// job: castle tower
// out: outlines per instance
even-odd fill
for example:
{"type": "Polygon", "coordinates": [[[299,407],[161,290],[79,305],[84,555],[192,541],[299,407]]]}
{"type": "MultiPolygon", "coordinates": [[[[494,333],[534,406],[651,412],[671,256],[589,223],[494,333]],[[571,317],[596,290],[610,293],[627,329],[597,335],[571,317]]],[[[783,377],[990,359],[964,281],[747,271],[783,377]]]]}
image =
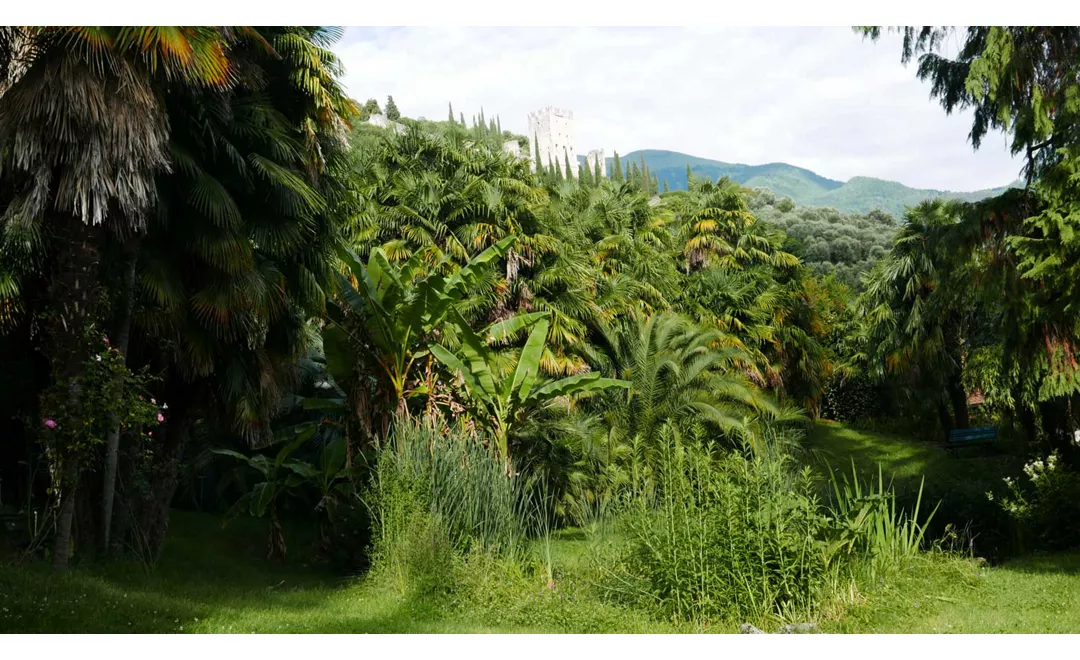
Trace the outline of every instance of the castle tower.
{"type": "Polygon", "coordinates": [[[590,174],[594,172],[598,163],[599,165],[599,169],[602,177],[607,177],[605,154],[604,149],[598,149],[596,150],[592,150],[587,153],[585,161],[585,166],[589,168],[590,174]]]}
{"type": "MultiPolygon", "coordinates": [[[[573,112],[569,110],[549,106],[528,115],[529,127],[529,136],[533,141],[532,145],[538,145],[542,163],[546,166],[552,166],[557,162],[562,165],[567,155],[575,171],[575,176],[579,175],[579,165],[576,151],[573,112]]],[[[535,165],[535,153],[532,159],[535,165]]]]}

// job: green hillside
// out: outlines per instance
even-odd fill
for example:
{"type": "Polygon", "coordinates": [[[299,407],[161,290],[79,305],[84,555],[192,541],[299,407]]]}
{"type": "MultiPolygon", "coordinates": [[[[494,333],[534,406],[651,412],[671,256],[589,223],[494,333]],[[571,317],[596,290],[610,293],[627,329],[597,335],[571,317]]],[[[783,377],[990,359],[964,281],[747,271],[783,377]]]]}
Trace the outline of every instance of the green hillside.
{"type": "MultiPolygon", "coordinates": [[[[833,207],[844,213],[866,213],[875,209],[881,209],[899,218],[903,216],[904,208],[929,198],[942,197],[975,201],[998,194],[1007,188],[1017,186],[1018,182],[999,188],[969,192],[956,192],[911,188],[900,183],[867,177],[854,177],[845,183],[823,177],[809,170],[784,163],[772,163],[760,165],[733,164],[665,150],[642,150],[619,156],[621,161],[640,163],[642,157],[661,182],[667,181],[670,190],[686,189],[686,168],[688,164],[695,176],[714,179],[725,176],[747,187],[769,189],[779,196],[787,196],[801,206],[833,207]]],[[[614,159],[608,159],[609,172],[614,159]]]]}

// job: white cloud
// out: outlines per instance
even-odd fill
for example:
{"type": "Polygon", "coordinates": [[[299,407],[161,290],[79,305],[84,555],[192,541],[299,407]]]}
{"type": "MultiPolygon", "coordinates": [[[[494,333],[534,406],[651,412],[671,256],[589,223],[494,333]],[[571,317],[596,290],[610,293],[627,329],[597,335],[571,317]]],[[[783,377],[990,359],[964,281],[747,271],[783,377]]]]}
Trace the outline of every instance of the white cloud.
{"type": "Polygon", "coordinates": [[[578,149],[604,148],[608,154],[647,148],[672,150],[719,160],[755,164],[784,161],[842,181],[854,176],[873,176],[923,188],[971,190],[1004,185],[1017,177],[1021,162],[1009,156],[1003,135],[989,136],[977,153],[969,145],[970,113],[947,115],[929,96],[929,85],[916,79],[914,65],[901,66],[898,37],[884,36],[878,44],[863,40],[846,28],[617,28],[350,28],[336,49],[346,65],[345,83],[350,94],[360,100],[392,96],[404,115],[445,119],[448,101],[468,118],[483,107],[487,116],[499,115],[504,129],[525,133],[528,112],[550,104],[575,110],[578,149]]]}

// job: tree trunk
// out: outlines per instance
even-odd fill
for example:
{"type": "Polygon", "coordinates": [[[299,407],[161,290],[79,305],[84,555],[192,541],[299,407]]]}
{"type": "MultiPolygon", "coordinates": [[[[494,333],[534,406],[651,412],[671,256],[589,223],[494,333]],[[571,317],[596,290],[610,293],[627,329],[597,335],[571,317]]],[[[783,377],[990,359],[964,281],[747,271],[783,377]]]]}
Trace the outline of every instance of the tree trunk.
{"type": "MultiPolygon", "coordinates": [[[[109,553],[119,451],[120,423],[113,414],[110,420],[110,428],[107,439],[102,508],[101,548],[105,553],[109,553]]],[[[124,276],[122,308],[116,335],[113,339],[114,345],[124,359],[125,363],[129,343],[137,259],[137,245],[133,239],[127,244],[128,260],[124,276]]]]}
{"type": "MultiPolygon", "coordinates": [[[[1028,442],[1035,443],[1038,439],[1038,432],[1036,418],[1034,410],[1024,404],[1020,404],[1019,413],[1020,420],[1028,442]]],[[[1019,397],[1016,398],[1019,402],[1019,397]]]]}
{"type": "Polygon", "coordinates": [[[937,405],[937,409],[940,423],[941,423],[943,432],[947,435],[954,427],[952,416],[950,415],[948,407],[943,403],[939,402],[937,405]]]}
{"type": "Polygon", "coordinates": [[[956,373],[950,377],[948,385],[948,392],[957,429],[965,429],[970,427],[970,420],[967,401],[967,394],[960,379],[960,374],[956,373]]]}
{"type": "Polygon", "coordinates": [[[54,569],[62,571],[66,569],[71,556],[73,522],[75,514],[79,469],[77,458],[72,456],[65,463],[60,481],[61,495],[61,504],[57,522],[57,532],[54,542],[52,560],[52,565],[54,569]]]}
{"type": "MultiPolygon", "coordinates": [[[[48,287],[47,300],[48,317],[44,325],[43,347],[50,362],[53,385],[66,389],[62,403],[56,400],[42,401],[42,415],[50,415],[50,406],[62,405],[71,410],[78,410],[81,394],[77,382],[84,370],[88,351],[84,334],[90,323],[95,320],[101,304],[101,290],[97,279],[98,251],[95,231],[73,214],[63,213],[52,218],[58,230],[58,246],[54,270],[48,287]]],[[[54,449],[63,467],[59,487],[62,499],[53,554],[53,567],[64,569],[71,555],[72,530],[79,485],[80,458],[63,436],[64,428],[54,449]]]]}
{"type": "Polygon", "coordinates": [[[178,486],[183,451],[195,419],[193,402],[182,394],[193,385],[178,382],[176,387],[167,400],[170,412],[169,419],[160,429],[160,436],[155,433],[159,440],[152,448],[154,454],[153,465],[148,476],[150,488],[139,504],[138,529],[133,531],[140,536],[140,543],[151,561],[156,559],[162,549],[168,529],[170,506],[178,486]]]}

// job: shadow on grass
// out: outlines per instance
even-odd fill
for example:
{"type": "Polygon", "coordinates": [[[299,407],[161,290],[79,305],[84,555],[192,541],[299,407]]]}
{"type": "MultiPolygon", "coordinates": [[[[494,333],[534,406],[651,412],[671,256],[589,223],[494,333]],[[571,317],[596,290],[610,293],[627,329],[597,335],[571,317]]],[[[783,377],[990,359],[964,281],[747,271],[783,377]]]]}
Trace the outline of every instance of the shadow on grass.
{"type": "Polygon", "coordinates": [[[1036,553],[1005,562],[1002,567],[1015,572],[1037,575],[1080,575],[1080,555],[1075,552],[1070,553],[1066,552],[1060,553],[1036,553]]]}
{"type": "MultiPolygon", "coordinates": [[[[64,574],[56,574],[42,561],[0,565],[0,633],[170,633],[183,632],[276,633],[295,632],[318,633],[383,633],[475,631],[470,627],[445,621],[436,609],[424,603],[362,587],[358,579],[340,577],[310,562],[303,554],[280,564],[265,559],[265,526],[258,521],[239,521],[222,530],[219,517],[174,511],[169,541],[158,564],[149,573],[138,563],[129,561],[76,567],[64,574]]],[[[296,551],[304,547],[303,543],[295,543],[296,551]]]]}

